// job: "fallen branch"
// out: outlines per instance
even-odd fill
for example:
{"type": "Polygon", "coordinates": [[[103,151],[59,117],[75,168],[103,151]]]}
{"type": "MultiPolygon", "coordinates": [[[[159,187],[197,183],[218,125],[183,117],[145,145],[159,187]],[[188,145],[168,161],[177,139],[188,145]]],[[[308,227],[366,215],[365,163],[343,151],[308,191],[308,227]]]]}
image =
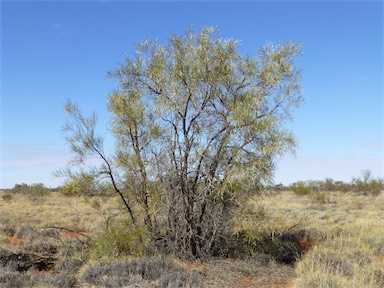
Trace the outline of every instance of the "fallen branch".
{"type": "Polygon", "coordinates": [[[24,272],[32,268],[36,269],[40,271],[52,269],[54,265],[57,260],[57,258],[50,256],[44,256],[31,253],[19,252],[15,252],[1,248],[0,249],[0,264],[4,266],[11,265],[16,265],[15,269],[20,272],[24,272]]]}
{"type": "Polygon", "coordinates": [[[90,236],[76,230],[68,228],[55,226],[48,226],[50,227],[45,227],[48,228],[55,229],[64,230],[78,234],[85,237],[89,239],[91,238],[90,236]]]}

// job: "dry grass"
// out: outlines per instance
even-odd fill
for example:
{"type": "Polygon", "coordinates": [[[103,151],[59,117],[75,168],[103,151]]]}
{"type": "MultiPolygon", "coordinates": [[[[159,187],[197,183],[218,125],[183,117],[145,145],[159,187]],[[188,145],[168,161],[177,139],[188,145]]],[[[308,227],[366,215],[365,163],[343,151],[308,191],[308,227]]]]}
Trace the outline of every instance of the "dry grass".
{"type": "Polygon", "coordinates": [[[104,228],[107,219],[118,213],[116,208],[117,199],[110,199],[101,207],[97,204],[106,200],[101,198],[66,197],[59,193],[51,193],[42,199],[37,204],[24,194],[20,193],[12,194],[12,199],[7,201],[1,197],[7,193],[0,191],[0,228],[9,227],[27,227],[42,228],[54,226],[70,228],[80,231],[87,231],[92,233],[100,231],[104,228]]]}
{"type": "Polygon", "coordinates": [[[228,259],[212,260],[208,262],[201,268],[205,275],[204,287],[209,288],[220,287],[231,288],[246,287],[250,288],[263,287],[292,287],[291,282],[295,274],[293,266],[280,264],[262,255],[258,255],[251,259],[244,260],[238,259],[228,259]]]}
{"type": "MultiPolygon", "coordinates": [[[[363,287],[380,288],[384,287],[384,193],[375,198],[349,193],[345,194],[336,192],[313,195],[299,196],[287,191],[274,196],[265,196],[255,200],[266,208],[266,213],[270,214],[277,232],[294,227],[290,230],[305,230],[308,234],[308,240],[316,243],[303,258],[293,266],[279,264],[267,256],[258,255],[249,259],[217,259],[202,263],[194,263],[175,260],[178,266],[198,272],[203,282],[203,287],[295,287],[299,288],[306,287],[363,287]]],[[[119,213],[118,199],[111,198],[104,205],[101,198],[66,197],[58,193],[52,193],[37,203],[24,195],[20,194],[12,194],[12,198],[2,196],[7,193],[0,191],[0,247],[15,250],[21,248],[42,254],[58,247],[55,236],[61,239],[81,237],[70,231],[55,231],[46,227],[66,227],[91,236],[103,231],[108,221],[115,218],[119,213]],[[32,231],[45,231],[47,238],[40,240],[35,237],[32,231]]],[[[84,265],[80,256],[67,263],[63,261],[60,267],[72,267],[84,265]]],[[[69,255],[71,247],[68,251],[59,246],[61,252],[57,255],[69,255]]],[[[81,285],[81,275],[77,274],[77,282],[81,285]]],[[[77,245],[75,241],[70,245],[77,245]]],[[[56,287],[53,283],[51,287],[56,287]]]]}
{"type": "Polygon", "coordinates": [[[318,244],[296,264],[296,278],[293,286],[299,288],[336,287],[357,287],[363,287],[380,288],[384,287],[384,193],[374,198],[351,193],[326,193],[327,201],[319,201],[318,197],[304,196],[298,196],[290,192],[285,192],[277,196],[265,198],[261,201],[275,213],[284,215],[286,221],[286,227],[292,226],[299,223],[298,228],[306,229],[318,244]]]}

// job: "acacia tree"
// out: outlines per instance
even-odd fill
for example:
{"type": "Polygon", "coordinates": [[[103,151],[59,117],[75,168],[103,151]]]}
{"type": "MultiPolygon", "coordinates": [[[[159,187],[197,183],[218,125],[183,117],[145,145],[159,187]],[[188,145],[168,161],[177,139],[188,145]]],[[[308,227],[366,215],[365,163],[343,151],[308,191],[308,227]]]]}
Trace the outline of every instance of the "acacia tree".
{"type": "Polygon", "coordinates": [[[289,42],[282,45],[268,44],[258,51],[257,57],[243,56],[238,51],[238,41],[218,38],[213,28],[204,28],[199,34],[189,30],[185,35],[172,35],[166,45],[147,40],[138,44],[134,56],[128,59],[108,75],[118,81],[118,86],[108,98],[108,107],[112,117],[111,127],[116,140],[116,154],[109,158],[103,152],[101,139],[95,135],[95,119],[83,117],[75,104],[68,102],[66,108],[72,117],[67,126],[72,136],[67,139],[81,159],[86,155],[95,154],[102,159],[103,164],[91,173],[95,178],[105,176],[111,181],[115,190],[120,196],[133,223],[143,222],[154,237],[172,252],[179,252],[195,257],[213,254],[231,233],[230,216],[233,209],[250,193],[262,189],[263,184],[272,180],[276,157],[288,151],[293,151],[296,141],[285,125],[286,120],[291,120],[292,110],[301,103],[300,72],[295,68],[294,60],[300,53],[300,45],[289,42]]]}

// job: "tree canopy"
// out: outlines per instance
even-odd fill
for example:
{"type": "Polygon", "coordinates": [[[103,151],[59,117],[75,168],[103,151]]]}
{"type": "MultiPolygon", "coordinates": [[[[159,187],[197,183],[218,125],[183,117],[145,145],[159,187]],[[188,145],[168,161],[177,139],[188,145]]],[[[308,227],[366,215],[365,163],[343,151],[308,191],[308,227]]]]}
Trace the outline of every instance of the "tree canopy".
{"type": "Polygon", "coordinates": [[[204,28],[198,33],[190,30],[184,35],[171,35],[168,44],[147,40],[139,43],[133,56],[126,58],[124,63],[107,75],[118,81],[118,86],[108,97],[108,108],[112,117],[111,126],[116,142],[115,155],[104,155],[102,139],[95,134],[96,116],[83,117],[76,104],[69,101],[65,107],[70,116],[66,129],[71,134],[67,139],[81,164],[91,155],[97,155],[104,163],[88,172],[94,179],[106,176],[120,196],[134,225],[145,225],[161,247],[171,253],[177,253],[197,257],[218,253],[224,240],[231,235],[231,213],[249,195],[260,191],[264,184],[272,181],[277,157],[295,149],[295,139],[284,123],[292,119],[292,112],[302,101],[299,71],[293,62],[300,53],[301,45],[290,42],[283,44],[267,44],[259,50],[256,57],[240,55],[238,41],[219,38],[213,28],[204,28]]]}

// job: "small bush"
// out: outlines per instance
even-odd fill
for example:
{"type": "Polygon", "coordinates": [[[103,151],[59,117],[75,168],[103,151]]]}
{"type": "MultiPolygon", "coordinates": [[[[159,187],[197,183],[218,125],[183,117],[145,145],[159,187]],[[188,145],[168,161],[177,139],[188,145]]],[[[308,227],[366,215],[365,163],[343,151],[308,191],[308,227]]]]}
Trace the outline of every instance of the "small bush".
{"type": "Polygon", "coordinates": [[[76,196],[80,194],[80,190],[78,186],[75,182],[68,182],[64,184],[63,187],[61,187],[60,191],[63,195],[68,196],[76,196]]]}
{"type": "Polygon", "coordinates": [[[141,256],[145,254],[145,251],[151,240],[151,236],[145,226],[132,227],[132,225],[126,222],[114,224],[106,229],[105,233],[100,235],[91,241],[89,245],[90,248],[89,253],[91,259],[110,258],[116,258],[124,256],[141,256]]]}
{"type": "Polygon", "coordinates": [[[303,182],[298,182],[289,186],[289,189],[295,193],[297,195],[306,195],[310,193],[310,188],[306,186],[305,185],[303,182]]]}
{"type": "Polygon", "coordinates": [[[365,202],[360,199],[356,198],[351,201],[350,208],[356,210],[360,210],[364,208],[365,204],[365,202]]]}
{"type": "Polygon", "coordinates": [[[0,265],[0,287],[8,288],[19,288],[26,287],[29,282],[30,284],[30,277],[28,277],[28,275],[20,273],[8,266],[4,266],[0,265]]]}
{"type": "Polygon", "coordinates": [[[45,239],[41,239],[38,241],[34,241],[32,242],[22,243],[19,248],[26,252],[31,253],[36,253],[40,255],[50,256],[51,255],[56,254],[58,249],[58,245],[56,242],[52,241],[46,241],[45,239]]]}
{"type": "Polygon", "coordinates": [[[384,271],[381,269],[377,269],[371,272],[371,278],[367,284],[371,285],[368,287],[384,287],[384,271]]]}
{"type": "Polygon", "coordinates": [[[361,172],[362,176],[359,178],[355,178],[352,180],[354,188],[354,191],[364,194],[364,195],[376,197],[381,194],[381,190],[384,190],[384,180],[380,178],[374,179],[371,177],[372,173],[370,170],[362,170],[361,172]]]}
{"type": "Polygon", "coordinates": [[[57,252],[57,256],[58,260],[55,264],[55,269],[59,271],[63,271],[70,274],[76,274],[81,267],[85,264],[86,259],[86,255],[89,249],[87,241],[82,241],[79,239],[74,239],[65,241],[63,247],[60,247],[57,252]]]}
{"type": "Polygon", "coordinates": [[[2,227],[0,231],[9,236],[14,236],[16,233],[16,229],[15,227],[5,226],[6,227],[2,227]]]}
{"type": "Polygon", "coordinates": [[[21,226],[17,231],[15,234],[15,236],[24,238],[27,237],[32,238],[36,238],[39,234],[39,232],[32,227],[28,226],[21,226]]]}
{"type": "Polygon", "coordinates": [[[284,229],[284,221],[281,216],[275,215],[254,199],[249,199],[243,206],[233,212],[233,216],[232,220],[233,226],[232,230],[233,234],[242,237],[245,241],[250,243],[261,238],[265,235],[273,234],[284,229]]]}
{"type": "Polygon", "coordinates": [[[300,236],[286,231],[286,224],[282,216],[276,215],[269,211],[263,206],[254,201],[249,201],[241,208],[234,212],[233,219],[234,226],[233,229],[233,234],[237,237],[237,241],[233,241],[231,248],[231,252],[228,256],[240,257],[253,255],[257,252],[261,252],[269,255],[277,261],[281,263],[292,264],[299,258],[302,252],[300,246],[300,236]]]}
{"type": "Polygon", "coordinates": [[[277,262],[287,264],[293,264],[298,260],[302,253],[300,246],[300,240],[298,236],[292,233],[285,232],[278,235],[266,235],[259,240],[253,243],[255,251],[260,251],[273,257],[277,262]]]}
{"type": "Polygon", "coordinates": [[[13,200],[13,198],[12,194],[7,194],[9,193],[2,195],[2,199],[7,202],[9,202],[13,200]]]}
{"type": "Polygon", "coordinates": [[[47,287],[70,288],[74,287],[77,283],[76,279],[73,275],[65,273],[57,273],[50,275],[39,275],[34,271],[22,273],[15,271],[12,267],[6,266],[0,266],[0,287],[5,288],[14,288],[37,287],[47,287]]]}
{"type": "Polygon", "coordinates": [[[37,204],[41,203],[45,201],[45,197],[50,194],[50,189],[46,188],[43,183],[37,183],[30,185],[24,183],[22,184],[16,184],[11,190],[11,192],[16,193],[21,193],[25,195],[29,200],[35,204],[37,204]]]}
{"type": "Polygon", "coordinates": [[[32,287],[51,287],[64,288],[68,288],[79,287],[76,285],[77,281],[75,277],[72,273],[61,272],[56,274],[48,275],[39,275],[31,278],[37,283],[32,287]],[[41,285],[43,286],[38,286],[41,285]]]}
{"type": "Polygon", "coordinates": [[[378,179],[372,179],[368,184],[366,190],[367,190],[366,193],[371,196],[375,197],[379,195],[380,195],[382,189],[384,189],[384,185],[382,180],[378,179]]]}
{"type": "Polygon", "coordinates": [[[330,198],[329,195],[328,195],[323,192],[319,192],[317,193],[313,193],[311,194],[311,198],[315,200],[317,202],[321,204],[329,203],[330,202],[330,198]]]}
{"type": "Polygon", "coordinates": [[[45,197],[49,195],[50,192],[49,189],[45,188],[43,184],[33,184],[30,188],[26,195],[32,203],[39,204],[44,202],[45,201],[45,197]]]}
{"type": "Polygon", "coordinates": [[[161,258],[142,258],[129,261],[109,261],[86,267],[81,276],[81,281],[87,284],[99,287],[149,287],[147,288],[156,287],[202,287],[202,283],[198,273],[193,271],[189,271],[183,268],[178,266],[171,261],[167,261],[161,258]]]}

